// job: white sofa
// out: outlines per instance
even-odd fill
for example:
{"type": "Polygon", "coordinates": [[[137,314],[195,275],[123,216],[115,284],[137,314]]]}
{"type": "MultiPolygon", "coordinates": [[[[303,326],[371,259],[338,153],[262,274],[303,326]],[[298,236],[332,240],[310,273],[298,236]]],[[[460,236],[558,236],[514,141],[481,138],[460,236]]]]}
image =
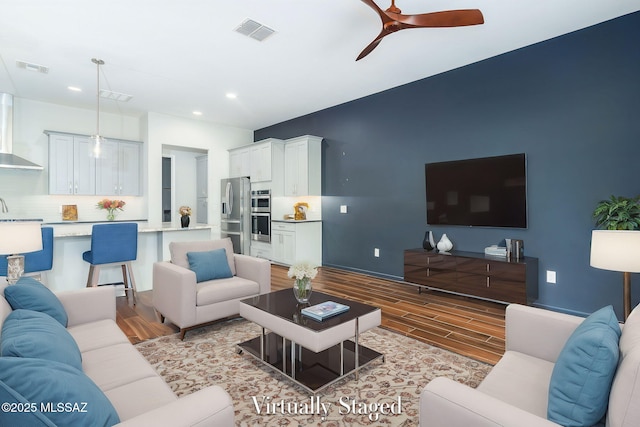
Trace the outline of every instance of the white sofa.
{"type": "Polygon", "coordinates": [[[165,317],[181,329],[181,338],[189,330],[223,318],[239,315],[239,300],[271,292],[271,265],[268,260],[234,253],[231,238],[226,239],[170,243],[171,261],[156,262],[153,267],[153,305],[163,321],[165,317]],[[197,282],[195,272],[191,270],[187,256],[188,252],[204,252],[222,249],[226,251],[227,261],[232,277],[197,282]]]}
{"type": "MultiPolygon", "coordinates": [[[[79,347],[82,359],[82,370],[103,392],[116,410],[121,422],[118,426],[234,426],[234,408],[230,397],[220,386],[212,386],[178,399],[169,387],[131,343],[115,322],[116,315],[115,292],[113,287],[96,287],[56,293],[68,316],[67,329],[79,347]]],[[[0,328],[12,309],[4,296],[4,284],[0,288],[0,328]]]]}
{"type": "MultiPolygon", "coordinates": [[[[506,312],[506,352],[476,390],[446,378],[436,378],[424,387],[420,400],[420,426],[425,427],[512,426],[516,427],[559,426],[547,419],[548,397],[551,375],[557,359],[570,335],[584,319],[579,317],[521,305],[508,305],[506,312]]],[[[622,328],[622,334],[619,341],[619,361],[612,385],[606,419],[606,427],[640,427],[640,308],[636,308],[622,328]]]]}

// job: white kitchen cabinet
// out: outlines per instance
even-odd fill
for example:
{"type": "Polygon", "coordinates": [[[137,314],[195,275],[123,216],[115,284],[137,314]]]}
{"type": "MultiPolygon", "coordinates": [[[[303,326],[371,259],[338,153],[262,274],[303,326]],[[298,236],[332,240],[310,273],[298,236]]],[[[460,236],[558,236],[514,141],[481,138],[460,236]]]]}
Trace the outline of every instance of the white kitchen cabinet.
{"type": "Polygon", "coordinates": [[[269,243],[257,241],[251,241],[250,246],[250,255],[253,257],[263,258],[264,259],[271,260],[273,257],[272,245],[269,243]]]}
{"type": "Polygon", "coordinates": [[[130,141],[111,139],[107,139],[102,145],[100,154],[96,161],[96,189],[95,194],[102,195],[137,196],[141,195],[141,163],[140,159],[141,155],[141,143],[130,141]]]}
{"type": "Polygon", "coordinates": [[[272,145],[269,143],[255,143],[250,150],[250,167],[251,171],[249,175],[252,183],[257,182],[271,181],[272,163],[272,145]]]}
{"type": "Polygon", "coordinates": [[[95,159],[91,155],[91,148],[90,139],[86,136],[67,134],[62,134],[46,131],[49,138],[49,194],[62,195],[72,194],[77,195],[95,195],[95,159]]]}
{"type": "Polygon", "coordinates": [[[292,222],[272,221],[271,239],[272,253],[272,260],[280,264],[291,265],[301,262],[308,262],[317,266],[322,265],[322,223],[318,221],[292,222]]]}
{"type": "Polygon", "coordinates": [[[265,140],[256,142],[250,145],[229,150],[229,162],[230,177],[249,176],[252,183],[280,181],[274,185],[282,187],[283,183],[283,170],[284,154],[283,141],[274,138],[270,138],[265,140]]]}
{"type": "Polygon", "coordinates": [[[321,146],[322,138],[314,136],[307,135],[290,139],[285,141],[284,158],[284,196],[321,196],[321,146]]]}
{"type": "Polygon", "coordinates": [[[230,177],[235,177],[250,176],[251,170],[251,150],[249,146],[239,148],[230,150],[229,151],[229,155],[230,165],[229,169],[230,177]]]}

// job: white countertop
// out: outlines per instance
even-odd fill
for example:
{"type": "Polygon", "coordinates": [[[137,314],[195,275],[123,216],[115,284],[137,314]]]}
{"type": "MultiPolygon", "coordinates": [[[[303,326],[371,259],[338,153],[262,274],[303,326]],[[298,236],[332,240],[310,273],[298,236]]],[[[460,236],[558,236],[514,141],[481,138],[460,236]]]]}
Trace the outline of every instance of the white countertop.
{"type": "MultiPolygon", "coordinates": [[[[139,233],[156,232],[187,231],[209,229],[213,228],[213,226],[208,224],[192,224],[186,228],[182,228],[179,224],[169,223],[148,224],[145,222],[139,223],[138,228],[139,233]]],[[[44,225],[54,227],[54,237],[67,237],[90,236],[92,231],[92,226],[95,224],[87,223],[71,223],[69,224],[56,224],[44,225]]]]}
{"type": "Polygon", "coordinates": [[[295,220],[291,219],[292,220],[286,219],[272,219],[272,222],[294,223],[301,223],[316,222],[320,222],[323,220],[317,219],[295,220]]]}

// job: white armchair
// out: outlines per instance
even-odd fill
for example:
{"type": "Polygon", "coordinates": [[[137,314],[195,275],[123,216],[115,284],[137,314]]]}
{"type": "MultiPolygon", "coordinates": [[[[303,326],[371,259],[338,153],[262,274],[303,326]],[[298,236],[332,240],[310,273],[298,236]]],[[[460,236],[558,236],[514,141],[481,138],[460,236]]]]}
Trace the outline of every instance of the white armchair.
{"type": "MultiPolygon", "coordinates": [[[[555,363],[567,340],[584,318],[521,305],[508,305],[506,313],[506,353],[476,390],[446,378],[437,378],[427,384],[420,397],[420,425],[424,427],[511,426],[516,427],[559,426],[547,419],[547,408],[550,380],[555,363]]],[[[640,308],[636,308],[623,327],[619,343],[620,357],[611,389],[605,423],[607,427],[631,427],[640,425],[640,308]]]]}
{"type": "Polygon", "coordinates": [[[188,330],[220,319],[239,314],[239,300],[270,292],[271,286],[271,263],[267,260],[233,253],[233,246],[230,238],[218,240],[187,242],[170,242],[171,261],[155,262],[153,269],[153,304],[162,321],[166,318],[179,327],[180,327],[182,340],[188,330]],[[190,269],[187,253],[212,251],[221,248],[225,249],[232,277],[197,282],[195,272],[190,269]]]}

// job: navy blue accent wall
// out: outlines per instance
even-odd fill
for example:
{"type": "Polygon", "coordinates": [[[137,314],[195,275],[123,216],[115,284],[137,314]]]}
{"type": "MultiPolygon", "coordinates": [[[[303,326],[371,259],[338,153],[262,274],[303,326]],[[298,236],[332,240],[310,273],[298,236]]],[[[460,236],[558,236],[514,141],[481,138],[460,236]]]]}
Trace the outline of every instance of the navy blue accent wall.
{"type": "MultiPolygon", "coordinates": [[[[595,269],[589,266],[590,236],[593,225],[591,214],[597,202],[613,194],[631,196],[640,195],[640,13],[634,13],[608,22],[422,80],[256,131],[255,141],[270,137],[285,139],[305,134],[323,136],[323,264],[402,279],[404,249],[420,247],[425,230],[432,229],[437,239],[445,232],[454,244],[454,249],[480,252],[504,238],[524,239],[525,255],[539,258],[539,305],[568,312],[589,313],[606,304],[613,304],[620,318],[622,311],[622,274],[595,269]],[[526,152],[528,172],[528,229],[515,229],[430,226],[426,224],[424,163],[526,152]],[[557,271],[557,285],[546,284],[546,270],[557,271]],[[349,206],[348,214],[339,214],[341,204],[349,206]],[[374,247],[380,248],[380,258],[373,257],[374,247]]],[[[632,275],[633,304],[640,302],[640,275],[632,275]]],[[[390,53],[381,48],[372,54],[383,55],[390,53]]]]}

